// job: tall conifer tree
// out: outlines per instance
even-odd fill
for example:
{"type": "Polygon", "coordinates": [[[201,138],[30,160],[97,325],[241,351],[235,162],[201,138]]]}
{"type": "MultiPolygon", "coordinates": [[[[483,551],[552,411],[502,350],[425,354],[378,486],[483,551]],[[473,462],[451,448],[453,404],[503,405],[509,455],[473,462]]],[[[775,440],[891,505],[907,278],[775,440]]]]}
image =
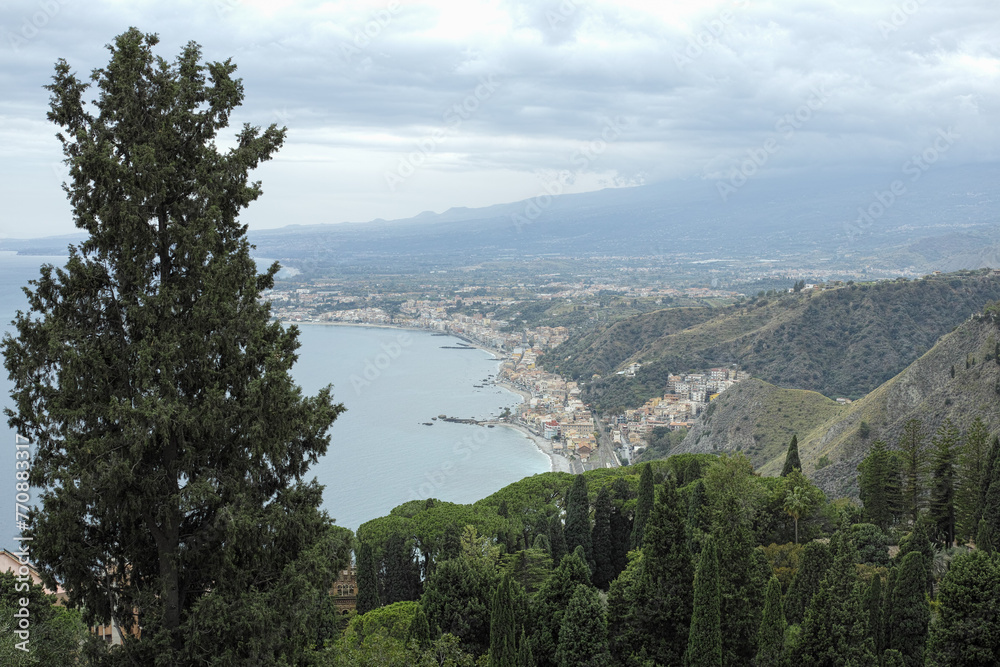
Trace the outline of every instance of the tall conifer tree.
{"type": "Polygon", "coordinates": [[[932,440],[933,450],[932,473],[929,513],[934,526],[935,542],[947,547],[953,545],[955,538],[956,515],[955,508],[955,466],[956,452],[959,446],[959,432],[950,419],[945,419],[932,440]]]}
{"type": "Polygon", "coordinates": [[[802,465],[800,460],[798,448],[797,435],[793,435],[786,452],[786,456],[781,474],[782,477],[786,476],[796,469],[802,471],[802,465]]]}
{"type": "Polygon", "coordinates": [[[595,586],[606,591],[611,581],[618,574],[614,570],[613,540],[611,522],[613,508],[610,489],[607,485],[601,489],[595,502],[594,523],[592,534],[592,539],[595,567],[592,579],[595,586]]]}
{"type": "Polygon", "coordinates": [[[374,551],[370,543],[362,542],[359,548],[357,563],[357,584],[358,588],[356,604],[357,613],[363,614],[380,606],[378,577],[377,572],[378,568],[374,551]]]}
{"type": "Polygon", "coordinates": [[[784,636],[787,625],[782,607],[781,585],[776,577],[772,576],[766,589],[764,609],[758,635],[755,667],[787,667],[788,661],[785,650],[784,636]]]}
{"type": "Polygon", "coordinates": [[[900,651],[907,667],[924,667],[924,653],[929,624],[930,614],[925,595],[927,574],[923,557],[917,552],[910,552],[903,557],[892,593],[891,602],[891,612],[889,622],[891,627],[889,648],[900,651]]]}
{"type": "Polygon", "coordinates": [[[648,463],[643,465],[640,474],[640,481],[636,508],[631,539],[631,549],[641,548],[645,525],[654,502],[654,483],[651,465],[648,463]]]}
{"type": "Polygon", "coordinates": [[[566,523],[564,532],[567,550],[573,552],[578,546],[583,548],[585,559],[593,573],[594,567],[594,561],[589,512],[589,502],[586,478],[582,475],[577,475],[567,495],[566,506],[566,523]]]}
{"type": "Polygon", "coordinates": [[[721,598],[719,569],[720,565],[714,540],[710,537],[703,546],[694,582],[693,601],[693,613],[690,627],[688,643],[684,658],[684,666],[689,667],[722,667],[723,661],[721,620],[721,598]]]}
{"type": "Polygon", "coordinates": [[[985,476],[990,444],[987,427],[980,417],[976,417],[966,432],[959,450],[956,477],[955,505],[956,511],[956,531],[960,539],[966,541],[975,537],[981,512],[981,504],[985,482],[985,476]]]}
{"type": "Polygon", "coordinates": [[[226,151],[216,147],[245,94],[231,61],[204,63],[199,45],[189,42],[173,62],[153,54],[159,37],[131,28],[108,44],[110,62],[81,82],[64,59],[57,62],[51,85],[49,120],[57,125],[70,178],[65,186],[75,223],[88,237],[71,249],[64,269],[45,265],[28,291],[28,308],[16,316],[16,337],[6,335],[2,348],[14,390],[9,425],[36,444],[29,483],[39,490],[39,510],[31,515],[32,558],[48,580],[58,580],[93,621],[116,621],[127,633],[138,625],[143,629],[118,651],[136,664],[190,664],[222,644],[236,662],[265,651],[295,663],[303,649],[297,631],[322,611],[323,596],[350,555],[350,535],[321,511],[321,486],[303,481],[309,468],[329,447],[328,429],[344,407],[333,402],[330,387],[309,398],[291,379],[299,331],[271,321],[270,308],[259,296],[273,285],[277,263],[259,275],[238,214],[261,195],[261,186],[249,179],[250,171],[273,156],[285,139],[285,128],[242,126],[226,151]],[[95,101],[84,99],[93,84],[95,101]]]}

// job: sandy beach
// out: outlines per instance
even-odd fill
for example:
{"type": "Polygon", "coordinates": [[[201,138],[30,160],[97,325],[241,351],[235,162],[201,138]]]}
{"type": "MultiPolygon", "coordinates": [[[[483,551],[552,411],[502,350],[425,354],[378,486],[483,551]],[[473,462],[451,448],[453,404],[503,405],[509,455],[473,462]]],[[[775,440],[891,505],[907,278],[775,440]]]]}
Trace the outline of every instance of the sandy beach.
{"type": "Polygon", "coordinates": [[[565,457],[560,454],[555,453],[551,446],[551,442],[533,433],[525,427],[520,425],[505,423],[496,423],[496,425],[516,430],[529,439],[533,441],[538,449],[547,455],[550,460],[552,472],[563,472],[572,473],[571,462],[565,457]]]}

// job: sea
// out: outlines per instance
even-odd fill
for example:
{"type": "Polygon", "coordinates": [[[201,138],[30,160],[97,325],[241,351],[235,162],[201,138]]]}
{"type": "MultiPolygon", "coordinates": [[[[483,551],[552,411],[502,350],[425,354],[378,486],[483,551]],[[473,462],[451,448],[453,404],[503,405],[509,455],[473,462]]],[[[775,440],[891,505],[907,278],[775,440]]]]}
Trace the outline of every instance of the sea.
{"type": "MultiPolygon", "coordinates": [[[[457,337],[419,330],[298,323],[300,347],[292,375],[307,396],[331,385],[334,399],[346,408],[331,426],[329,449],[311,469],[306,479],[316,478],[324,487],[324,508],[337,524],[355,530],[364,522],[388,514],[393,507],[408,501],[430,498],[459,503],[471,503],[525,477],[549,471],[551,460],[523,435],[513,429],[441,421],[441,416],[484,421],[521,402],[521,396],[493,384],[501,362],[492,353],[469,346],[457,337]]],[[[37,276],[41,264],[64,265],[65,257],[20,256],[0,251],[0,327],[4,335],[15,332],[10,323],[18,309],[28,308],[21,287],[37,276]]],[[[0,548],[16,548],[19,531],[16,523],[15,434],[3,417],[0,426],[0,482],[0,548]]],[[[11,385],[5,369],[0,369],[0,404],[11,409],[11,385]]],[[[31,503],[37,499],[36,490],[31,489],[31,503]]]]}

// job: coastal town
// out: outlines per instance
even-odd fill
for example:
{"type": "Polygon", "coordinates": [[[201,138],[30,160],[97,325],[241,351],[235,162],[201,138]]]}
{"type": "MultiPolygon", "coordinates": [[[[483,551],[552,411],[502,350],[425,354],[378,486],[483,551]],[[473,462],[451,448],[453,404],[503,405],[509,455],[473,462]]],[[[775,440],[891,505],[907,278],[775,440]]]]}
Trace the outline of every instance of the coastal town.
{"type": "MultiPolygon", "coordinates": [[[[544,370],[539,364],[539,357],[568,339],[571,332],[566,326],[514,326],[512,322],[480,313],[470,315],[455,312],[455,308],[469,302],[495,308],[518,303],[509,299],[462,295],[446,299],[406,299],[394,314],[381,307],[364,305],[366,299],[311,287],[300,287],[272,291],[268,294],[274,318],[293,323],[399,327],[453,335],[495,354],[501,362],[496,383],[522,395],[524,401],[502,420],[528,435],[553,460],[553,469],[577,473],[592,469],[628,465],[647,447],[654,429],[687,430],[712,399],[735,383],[750,376],[737,368],[717,368],[671,375],[663,394],[636,408],[617,414],[596,414],[581,400],[582,388],[578,382],[544,370]],[[346,304],[360,306],[355,308],[331,307],[346,304]]],[[[635,362],[616,373],[633,376],[641,365],[635,362]]],[[[580,297],[579,291],[568,292],[580,297]]]]}

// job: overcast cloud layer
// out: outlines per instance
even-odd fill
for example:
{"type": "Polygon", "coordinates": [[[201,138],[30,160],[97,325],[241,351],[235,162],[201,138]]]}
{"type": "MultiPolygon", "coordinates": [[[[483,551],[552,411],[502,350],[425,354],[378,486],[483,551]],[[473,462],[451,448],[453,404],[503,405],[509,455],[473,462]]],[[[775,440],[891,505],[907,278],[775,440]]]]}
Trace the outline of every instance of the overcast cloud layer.
{"type": "Polygon", "coordinates": [[[82,77],[107,63],[106,44],[130,26],[161,35],[157,53],[170,61],[190,39],[200,43],[208,60],[233,59],[244,82],[246,101],[233,123],[287,125],[288,141],[276,158],[257,172],[266,194],[243,215],[251,227],[399,218],[455,206],[480,206],[529,198],[554,187],[566,192],[684,179],[742,186],[744,178],[784,178],[837,171],[896,170],[926,150],[937,162],[958,165],[999,159],[1000,5],[996,0],[787,0],[608,2],[568,0],[463,0],[459,2],[283,2],[279,0],[236,0],[89,2],[82,0],[6,0],[0,16],[0,235],[23,237],[75,232],[60,184],[64,171],[55,127],[45,120],[53,62],[63,56],[82,77]]]}

